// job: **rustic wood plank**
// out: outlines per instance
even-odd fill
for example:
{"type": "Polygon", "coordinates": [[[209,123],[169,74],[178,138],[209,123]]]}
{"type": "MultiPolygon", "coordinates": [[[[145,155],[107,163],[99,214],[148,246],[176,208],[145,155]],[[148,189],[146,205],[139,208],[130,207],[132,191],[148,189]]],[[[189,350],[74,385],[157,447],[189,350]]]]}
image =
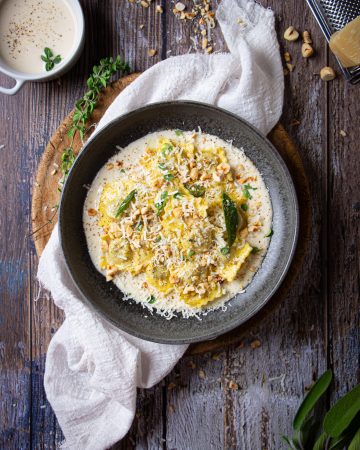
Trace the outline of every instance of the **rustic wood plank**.
{"type": "Polygon", "coordinates": [[[325,62],[324,40],[312,16],[303,3],[293,1],[281,2],[274,1],[263,2],[267,6],[272,7],[276,13],[278,21],[278,34],[282,53],[289,50],[296,68],[285,80],[285,95],[284,112],[281,120],[296,142],[311,183],[313,207],[313,230],[309,254],[300,275],[283,304],[249,333],[241,348],[229,349],[228,366],[226,372],[228,378],[233,378],[239,386],[239,391],[231,391],[228,396],[226,421],[229,425],[226,436],[227,445],[239,448],[282,448],[281,434],[291,434],[291,423],[306,386],[326,368],[326,323],[323,318],[326,300],[322,291],[319,267],[324,263],[318,243],[322,217],[326,216],[326,199],[322,188],[326,181],[324,166],[327,138],[318,132],[326,124],[326,96],[324,84],[312,74],[325,62]],[[282,37],[284,31],[290,24],[301,30],[308,29],[312,33],[317,54],[316,58],[306,62],[300,55],[301,43],[285,43],[282,37]],[[301,122],[298,127],[290,125],[295,118],[301,122]]]}
{"type": "MultiPolygon", "coordinates": [[[[328,135],[328,155],[329,169],[328,192],[328,238],[327,242],[329,267],[328,276],[329,343],[329,362],[334,371],[335,379],[335,388],[331,400],[334,401],[360,382],[360,291],[360,197],[359,182],[360,164],[358,136],[358,131],[360,127],[360,109],[358,101],[359,86],[351,86],[340,77],[328,85],[329,122],[327,131],[328,135]],[[345,131],[346,136],[341,136],[341,131],[345,131]]],[[[330,54],[330,66],[337,68],[334,57],[330,54]]]]}
{"type": "MultiPolygon", "coordinates": [[[[1,95],[0,120],[2,125],[0,129],[0,165],[1,169],[0,186],[1,211],[0,218],[0,371],[0,448],[28,448],[30,440],[30,401],[31,397],[30,386],[31,370],[30,363],[30,333],[29,322],[30,318],[29,297],[28,248],[26,237],[28,233],[28,218],[30,177],[27,150],[27,133],[19,133],[20,128],[26,129],[30,100],[23,91],[16,99],[1,95]]],[[[5,84],[5,77],[1,77],[0,82],[5,84]]]]}

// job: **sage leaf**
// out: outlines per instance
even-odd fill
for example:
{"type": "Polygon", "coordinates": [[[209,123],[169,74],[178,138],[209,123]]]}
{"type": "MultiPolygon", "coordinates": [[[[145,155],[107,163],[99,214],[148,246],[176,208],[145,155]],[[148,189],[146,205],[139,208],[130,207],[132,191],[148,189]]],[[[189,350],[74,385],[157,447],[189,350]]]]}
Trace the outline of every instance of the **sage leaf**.
{"type": "Polygon", "coordinates": [[[360,428],[359,428],[351,442],[348,448],[348,450],[359,450],[360,448],[360,428]]]}
{"type": "Polygon", "coordinates": [[[314,416],[309,416],[304,422],[299,431],[299,440],[303,448],[312,448],[315,442],[316,436],[320,435],[321,427],[321,422],[315,419],[314,416]]]}
{"type": "Polygon", "coordinates": [[[326,415],[324,421],[324,429],[329,435],[333,437],[337,437],[341,435],[347,428],[360,410],[360,384],[359,384],[338,401],[330,410],[326,415]]]}
{"type": "Polygon", "coordinates": [[[328,438],[327,434],[324,431],[319,437],[316,442],[313,448],[313,450],[324,450],[325,448],[326,443],[328,438]]]}
{"type": "Polygon", "coordinates": [[[130,192],[121,203],[115,215],[116,218],[122,214],[127,208],[131,202],[135,197],[136,193],[136,190],[134,190],[130,192]]]}
{"type": "Polygon", "coordinates": [[[239,215],[237,210],[236,205],[226,193],[223,193],[222,198],[223,208],[225,220],[226,229],[227,233],[227,238],[228,246],[231,247],[235,241],[236,237],[237,230],[239,225],[239,215]]]}
{"type": "Polygon", "coordinates": [[[197,198],[202,197],[204,196],[205,192],[205,187],[202,186],[197,184],[190,185],[189,183],[185,183],[184,186],[189,192],[192,195],[197,198]]]}
{"type": "Polygon", "coordinates": [[[360,427],[360,413],[358,413],[344,433],[342,433],[339,437],[331,439],[331,444],[329,448],[329,450],[343,450],[351,441],[357,432],[360,427]]]}
{"type": "Polygon", "coordinates": [[[328,370],[318,379],[314,385],[310,390],[301,404],[297,412],[293,422],[293,429],[299,431],[305,420],[311,412],[321,396],[325,393],[329,386],[331,382],[332,378],[332,374],[331,370],[328,370]]]}

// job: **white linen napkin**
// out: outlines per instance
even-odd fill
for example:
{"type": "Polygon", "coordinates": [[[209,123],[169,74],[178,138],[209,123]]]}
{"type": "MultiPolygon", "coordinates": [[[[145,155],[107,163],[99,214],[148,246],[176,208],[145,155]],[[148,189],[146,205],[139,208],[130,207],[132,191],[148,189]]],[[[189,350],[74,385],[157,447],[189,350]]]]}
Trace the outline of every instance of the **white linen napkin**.
{"type": "MultiPolygon", "coordinates": [[[[67,271],[59,242],[56,226],[40,259],[37,277],[43,286],[50,291],[56,305],[65,311],[66,319],[51,341],[48,350],[45,371],[45,388],[48,399],[54,410],[65,437],[63,448],[81,450],[101,450],[109,447],[124,436],[130,427],[135,413],[136,387],[147,388],[154,385],[170,372],[187,347],[156,344],[133,337],[117,329],[83,303],[67,271]]],[[[143,74],[121,93],[109,108],[92,136],[113,119],[127,112],[153,102],[181,99],[194,100],[213,104],[231,111],[252,123],[266,135],[277,122],[281,114],[283,102],[283,75],[279,49],[274,27],[274,13],[250,0],[223,0],[217,10],[217,18],[229,49],[231,53],[210,55],[189,54],[168,59],[157,64],[143,74]]]]}

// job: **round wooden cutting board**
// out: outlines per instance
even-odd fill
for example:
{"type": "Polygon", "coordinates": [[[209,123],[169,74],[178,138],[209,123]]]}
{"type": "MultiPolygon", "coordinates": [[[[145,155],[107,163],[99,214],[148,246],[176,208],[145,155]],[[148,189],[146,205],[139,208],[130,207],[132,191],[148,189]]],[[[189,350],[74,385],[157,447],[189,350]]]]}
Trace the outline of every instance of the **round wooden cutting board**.
{"type": "MultiPolygon", "coordinates": [[[[305,255],[310,237],[311,225],[311,205],[309,185],[300,156],[294,144],[282,125],[278,124],[270,133],[268,137],[283,158],[293,178],[298,197],[300,213],[300,237],[293,261],[286,277],[280,288],[271,300],[256,316],[239,328],[232,331],[213,340],[191,345],[188,352],[194,354],[218,350],[230,344],[235,344],[241,341],[255,323],[257,323],[283,300],[298,273],[305,255]]],[[[57,219],[56,206],[59,202],[60,194],[58,190],[61,173],[59,169],[61,162],[61,155],[63,151],[70,143],[67,133],[71,125],[73,110],[62,122],[48,143],[40,162],[33,187],[32,208],[32,235],[38,256],[40,256],[50,236],[57,219]]],[[[91,118],[88,124],[96,124],[119,93],[140,75],[135,73],[124,77],[114,82],[103,91],[91,118]]],[[[77,136],[74,141],[74,149],[77,153],[83,145],[77,136]]],[[[90,127],[87,137],[93,132],[94,127],[90,127]]]]}

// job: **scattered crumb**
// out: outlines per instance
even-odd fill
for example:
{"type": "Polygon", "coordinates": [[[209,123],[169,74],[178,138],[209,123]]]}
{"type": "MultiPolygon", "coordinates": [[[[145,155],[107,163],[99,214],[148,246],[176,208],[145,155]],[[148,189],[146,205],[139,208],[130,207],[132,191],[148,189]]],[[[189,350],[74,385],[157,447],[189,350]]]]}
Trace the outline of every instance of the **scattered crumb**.
{"type": "Polygon", "coordinates": [[[149,49],[148,51],[148,55],[151,57],[155,56],[157,54],[157,50],[155,49],[149,49]]]}
{"type": "Polygon", "coordinates": [[[169,411],[170,413],[174,413],[175,411],[176,410],[174,405],[172,404],[170,404],[169,407],[169,411]]]}
{"type": "Polygon", "coordinates": [[[180,12],[184,11],[186,8],[186,6],[181,2],[177,2],[175,6],[175,9],[180,12]]]}
{"type": "Polygon", "coordinates": [[[292,59],[290,54],[289,52],[285,52],[284,55],[285,62],[291,62],[291,58],[292,59]]]}
{"type": "Polygon", "coordinates": [[[239,388],[238,384],[235,381],[231,380],[230,380],[229,384],[229,388],[233,390],[238,390],[239,388]]]}
{"type": "Polygon", "coordinates": [[[92,217],[97,215],[97,211],[95,209],[91,208],[87,210],[88,214],[88,215],[92,217]]]}
{"type": "Polygon", "coordinates": [[[258,339],[256,339],[252,341],[250,345],[252,349],[255,349],[261,347],[261,341],[258,339]]]}
{"type": "Polygon", "coordinates": [[[139,27],[141,30],[146,26],[144,24],[140,24],[139,27]]]}
{"type": "Polygon", "coordinates": [[[264,373],[262,375],[261,386],[264,386],[266,382],[266,377],[264,373]]]}
{"type": "Polygon", "coordinates": [[[5,146],[4,144],[3,144],[0,145],[0,150],[6,147],[5,146]]]}
{"type": "Polygon", "coordinates": [[[295,67],[294,65],[290,63],[286,63],[287,68],[289,72],[293,72],[293,71],[295,67]]]}
{"type": "MultiPolygon", "coordinates": [[[[193,43],[190,47],[189,51],[198,49],[202,47],[201,37],[207,37],[209,44],[204,50],[208,53],[212,52],[216,44],[213,42],[212,31],[217,25],[215,13],[212,9],[210,0],[189,0],[189,2],[184,3],[180,1],[178,2],[174,1],[172,11],[176,18],[185,22],[190,22],[192,33],[191,39],[193,43]]],[[[130,4],[140,5],[144,8],[148,8],[155,3],[150,0],[128,0],[130,4]]],[[[155,6],[155,12],[163,14],[163,7],[159,4],[155,6]]],[[[245,28],[247,24],[243,19],[239,18],[237,22],[240,26],[245,28]]],[[[142,29],[144,25],[140,25],[140,29],[142,29]]]]}
{"type": "Polygon", "coordinates": [[[176,386],[177,385],[173,382],[170,382],[167,388],[169,389],[167,390],[173,390],[176,386]]]}
{"type": "Polygon", "coordinates": [[[214,360],[218,361],[219,359],[220,361],[220,356],[221,356],[218,352],[217,354],[213,354],[211,358],[214,360]]]}
{"type": "Polygon", "coordinates": [[[340,130],[340,134],[342,137],[346,137],[347,135],[347,134],[344,130],[340,130]]]}
{"type": "Polygon", "coordinates": [[[206,377],[206,375],[204,371],[203,370],[199,370],[198,375],[200,379],[205,379],[206,377]]]}
{"type": "Polygon", "coordinates": [[[241,28],[246,28],[247,26],[247,22],[243,20],[243,19],[239,17],[239,19],[238,17],[236,21],[237,23],[238,24],[239,24],[241,28]]]}

